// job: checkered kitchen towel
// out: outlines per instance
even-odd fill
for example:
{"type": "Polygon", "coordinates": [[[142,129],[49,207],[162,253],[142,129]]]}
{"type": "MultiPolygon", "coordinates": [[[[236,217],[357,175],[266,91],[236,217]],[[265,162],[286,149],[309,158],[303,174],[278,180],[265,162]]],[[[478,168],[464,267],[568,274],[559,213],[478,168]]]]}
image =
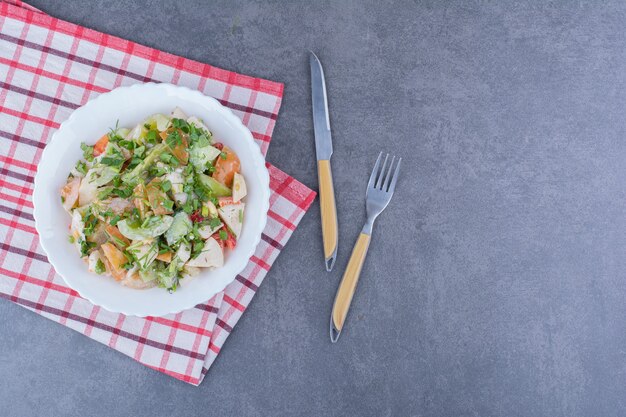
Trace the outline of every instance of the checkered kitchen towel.
{"type": "Polygon", "coordinates": [[[268,223],[256,252],[243,272],[222,292],[206,303],[178,314],[164,317],[139,318],[108,312],[79,297],[54,271],[38,243],[32,215],[33,178],[44,147],[54,131],[73,110],[100,94],[119,86],[151,81],[184,85],[216,98],[243,120],[265,153],[268,147],[281,101],[283,84],[245,76],[182,58],[53,18],[23,3],[14,0],[0,4],[0,296],[80,332],[125,354],[150,367],[192,384],[199,384],[219,352],[229,334],[247,307],[269,269],[315,197],[315,193],[283,172],[269,165],[271,193],[268,223]]]}

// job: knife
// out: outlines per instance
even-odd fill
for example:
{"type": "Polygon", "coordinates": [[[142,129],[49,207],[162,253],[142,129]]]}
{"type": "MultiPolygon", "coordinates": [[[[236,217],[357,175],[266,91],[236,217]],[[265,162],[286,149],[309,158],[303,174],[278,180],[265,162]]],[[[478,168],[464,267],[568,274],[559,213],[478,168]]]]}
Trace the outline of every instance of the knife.
{"type": "Polygon", "coordinates": [[[324,74],[320,61],[314,53],[310,51],[311,84],[312,94],[312,106],[319,184],[322,232],[326,271],[331,271],[336,259],[338,240],[338,228],[335,199],[330,160],[333,151],[324,74]]]}

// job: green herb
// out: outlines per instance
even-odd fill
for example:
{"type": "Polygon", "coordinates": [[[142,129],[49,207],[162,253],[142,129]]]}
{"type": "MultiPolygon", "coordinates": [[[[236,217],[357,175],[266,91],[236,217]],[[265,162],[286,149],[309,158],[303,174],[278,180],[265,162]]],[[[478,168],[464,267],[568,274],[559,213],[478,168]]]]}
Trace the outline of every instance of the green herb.
{"type": "Polygon", "coordinates": [[[170,190],[171,190],[172,186],[171,182],[168,180],[166,180],[161,182],[160,186],[162,190],[162,191],[167,192],[170,190]]]}
{"type": "Polygon", "coordinates": [[[104,264],[101,259],[98,259],[95,266],[95,271],[97,274],[101,274],[107,271],[104,264]]]}
{"type": "Polygon", "coordinates": [[[194,172],[193,167],[191,164],[185,167],[183,171],[183,176],[187,177],[188,178],[192,177],[194,172]]]}
{"type": "Polygon", "coordinates": [[[118,215],[114,215],[110,220],[109,222],[111,226],[115,226],[120,220],[122,218],[118,215]]]}
{"type": "Polygon", "coordinates": [[[226,152],[222,152],[224,151],[220,152],[220,155],[221,159],[225,160],[227,159],[227,155],[226,152]]]}
{"type": "Polygon", "coordinates": [[[119,120],[117,120],[114,128],[110,129],[110,132],[108,133],[109,141],[114,142],[119,142],[125,139],[121,136],[117,134],[118,128],[119,130],[119,120]]]}
{"type": "Polygon", "coordinates": [[[166,141],[165,141],[168,147],[173,148],[177,145],[182,144],[182,138],[178,130],[175,130],[168,134],[166,141]]]}
{"type": "Polygon", "coordinates": [[[136,259],[136,257],[130,252],[124,249],[123,254],[129,262],[134,262],[136,259]]]}
{"type": "Polygon", "coordinates": [[[113,190],[114,189],[109,187],[104,189],[98,193],[98,199],[103,200],[110,196],[112,194],[113,190]]]}
{"type": "Polygon", "coordinates": [[[83,141],[80,146],[83,152],[83,157],[88,161],[93,161],[94,157],[93,152],[94,150],[93,146],[86,145],[83,141]]]}
{"type": "Polygon", "coordinates": [[[84,175],[86,175],[88,170],[86,163],[83,161],[78,161],[75,167],[76,170],[80,173],[84,175]]]}
{"type": "Polygon", "coordinates": [[[168,199],[162,202],[162,206],[166,209],[171,211],[172,209],[173,211],[174,202],[168,199]]]}
{"type": "Polygon", "coordinates": [[[201,213],[203,217],[208,217],[209,213],[209,211],[208,206],[204,205],[202,207],[201,213]]]}
{"type": "Polygon", "coordinates": [[[119,188],[114,188],[113,192],[117,195],[122,198],[127,198],[133,195],[133,187],[129,186],[125,186],[127,187],[119,188]]]}
{"type": "Polygon", "coordinates": [[[152,226],[161,220],[160,217],[156,216],[149,216],[151,217],[147,217],[143,222],[140,227],[143,228],[148,228],[152,226]]]}
{"type": "Polygon", "coordinates": [[[221,225],[221,221],[218,217],[214,217],[209,220],[209,226],[214,229],[215,228],[221,225]]]}
{"type": "Polygon", "coordinates": [[[99,200],[103,200],[110,196],[117,196],[122,198],[126,198],[130,197],[133,193],[133,188],[129,186],[120,188],[114,187],[110,187],[104,188],[98,195],[99,200]]]}
{"type": "Polygon", "coordinates": [[[119,158],[106,156],[102,158],[100,162],[104,165],[120,168],[122,166],[124,162],[124,158],[119,158]]]}
{"type": "Polygon", "coordinates": [[[182,208],[185,213],[190,214],[194,211],[193,208],[192,204],[190,202],[190,198],[188,198],[186,203],[184,204],[183,204],[182,208]]]}
{"type": "Polygon", "coordinates": [[[216,168],[214,166],[212,162],[210,162],[208,163],[208,167],[207,169],[210,175],[211,174],[214,172],[215,172],[216,168]]]}
{"type": "Polygon", "coordinates": [[[123,249],[124,248],[127,246],[126,242],[125,242],[120,238],[116,236],[109,235],[110,238],[116,246],[123,249]]]}
{"type": "Polygon", "coordinates": [[[68,239],[69,243],[73,243],[71,244],[75,243],[75,240],[74,236],[70,235],[69,234],[68,239]]]}
{"type": "Polygon", "coordinates": [[[162,161],[166,163],[170,163],[173,157],[173,155],[167,152],[160,155],[161,162],[162,161]]]}
{"type": "Polygon", "coordinates": [[[178,118],[173,118],[171,121],[172,126],[175,128],[181,129],[184,133],[189,133],[190,129],[190,125],[189,124],[186,120],[178,118]]]}
{"type": "Polygon", "coordinates": [[[106,209],[108,210],[102,211],[99,214],[103,217],[108,218],[106,217],[110,217],[114,215],[114,212],[110,209],[106,209]]]}
{"type": "Polygon", "coordinates": [[[154,130],[150,130],[145,134],[145,138],[147,143],[156,144],[158,141],[158,132],[154,130]]]}
{"type": "Polygon", "coordinates": [[[174,249],[169,246],[166,241],[161,238],[158,242],[159,254],[161,254],[169,252],[175,252],[174,249]]]}
{"type": "Polygon", "coordinates": [[[95,247],[97,243],[91,242],[89,242],[82,238],[79,238],[78,243],[80,247],[81,257],[89,255],[91,249],[95,247]]]}
{"type": "Polygon", "coordinates": [[[127,169],[131,170],[137,166],[142,162],[142,159],[140,157],[134,156],[133,157],[130,161],[127,167],[127,169]]]}
{"type": "Polygon", "coordinates": [[[61,200],[62,204],[65,203],[65,197],[63,196],[61,196],[61,200]]]}
{"type": "Polygon", "coordinates": [[[84,227],[83,232],[86,237],[91,235],[93,234],[98,223],[98,219],[97,218],[92,211],[91,207],[89,207],[87,211],[83,220],[84,224],[84,227]]]}
{"type": "Polygon", "coordinates": [[[120,146],[128,150],[134,150],[136,145],[135,142],[128,140],[121,140],[118,142],[119,146],[120,146]]]}
{"type": "Polygon", "coordinates": [[[228,233],[224,230],[220,230],[219,232],[219,236],[221,240],[225,240],[224,241],[228,239],[228,233]]]}
{"type": "Polygon", "coordinates": [[[145,152],[145,146],[141,145],[143,146],[136,147],[134,151],[134,155],[138,156],[142,156],[145,152]]]}
{"type": "Polygon", "coordinates": [[[204,241],[200,240],[201,241],[194,242],[191,253],[190,259],[194,259],[201,253],[204,248],[204,241]]]}
{"type": "Polygon", "coordinates": [[[154,167],[149,168],[148,172],[149,176],[155,177],[159,177],[167,173],[166,172],[162,167],[156,166],[152,166],[154,167]]]}

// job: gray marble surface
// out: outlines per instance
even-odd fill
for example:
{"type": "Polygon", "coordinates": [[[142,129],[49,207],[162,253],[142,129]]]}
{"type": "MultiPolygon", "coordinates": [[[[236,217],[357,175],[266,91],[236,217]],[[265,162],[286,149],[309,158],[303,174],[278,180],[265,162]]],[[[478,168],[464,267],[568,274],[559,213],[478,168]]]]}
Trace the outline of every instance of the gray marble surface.
{"type": "Polygon", "coordinates": [[[213,415],[220,416],[622,416],[626,414],[626,233],[624,164],[626,156],[626,5],[622,2],[397,2],[362,2],[122,1],[32,1],[57,17],[224,68],[285,82],[285,96],[268,159],[312,188],[317,188],[311,118],[307,48],[317,52],[325,66],[335,143],[334,161],[341,241],[336,270],[327,274],[323,268],[318,205],[314,205],[279,258],[202,385],[196,388],[146,368],[107,347],[8,302],[0,300],[0,415],[11,416],[213,415]],[[364,217],[363,188],[377,152],[382,149],[404,155],[405,165],[395,198],[379,220],[345,332],[336,346],[329,343],[327,318],[336,287],[364,217]]]}

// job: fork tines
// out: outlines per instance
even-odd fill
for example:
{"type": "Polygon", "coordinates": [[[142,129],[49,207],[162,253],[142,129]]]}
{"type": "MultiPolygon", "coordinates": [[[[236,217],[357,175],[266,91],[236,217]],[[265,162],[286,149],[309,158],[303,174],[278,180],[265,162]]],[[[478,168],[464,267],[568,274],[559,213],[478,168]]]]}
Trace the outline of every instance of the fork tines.
{"type": "Polygon", "coordinates": [[[397,181],[400,165],[402,158],[397,158],[393,155],[388,167],[387,164],[390,154],[385,154],[384,160],[381,169],[380,164],[384,152],[380,152],[370,177],[368,184],[368,188],[372,188],[386,192],[393,192],[397,181]]]}

